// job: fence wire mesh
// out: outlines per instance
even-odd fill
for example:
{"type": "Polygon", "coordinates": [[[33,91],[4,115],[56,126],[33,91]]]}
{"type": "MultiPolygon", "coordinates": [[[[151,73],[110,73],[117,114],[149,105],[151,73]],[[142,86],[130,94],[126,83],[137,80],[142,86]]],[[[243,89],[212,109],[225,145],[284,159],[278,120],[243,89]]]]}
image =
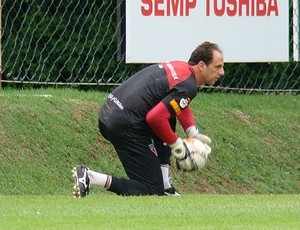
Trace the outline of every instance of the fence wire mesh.
{"type": "MultiPolygon", "coordinates": [[[[125,64],[125,0],[102,1],[90,0],[71,0],[67,1],[55,0],[25,0],[21,1],[9,0],[2,1],[1,14],[2,31],[1,36],[1,72],[0,83],[8,85],[19,83],[25,84],[54,85],[116,85],[121,83],[131,75],[143,68],[147,64],[125,64]]],[[[299,49],[299,45],[293,41],[293,33],[299,34],[299,2],[290,0],[290,61],[286,63],[237,63],[225,64],[225,76],[215,87],[206,87],[210,89],[221,89],[227,91],[252,91],[299,92],[300,81],[300,67],[298,62],[293,61],[292,48],[299,49]]]]}

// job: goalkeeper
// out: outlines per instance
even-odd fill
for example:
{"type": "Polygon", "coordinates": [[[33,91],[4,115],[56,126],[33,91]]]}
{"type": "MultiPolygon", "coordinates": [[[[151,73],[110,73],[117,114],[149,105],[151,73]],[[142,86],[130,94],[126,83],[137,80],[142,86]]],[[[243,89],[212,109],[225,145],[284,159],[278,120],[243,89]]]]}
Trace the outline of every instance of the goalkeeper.
{"type": "Polygon", "coordinates": [[[223,55],[218,45],[210,42],[204,42],[193,51],[188,62],[174,61],[150,65],[134,75],[110,93],[104,105],[100,108],[99,117],[99,129],[104,138],[111,142],[124,168],[128,178],[119,178],[109,175],[93,171],[85,166],[79,165],[74,167],[73,175],[75,179],[74,197],[83,197],[88,194],[90,185],[100,186],[119,195],[167,195],[180,196],[171,183],[169,176],[170,159],[171,155],[180,160],[185,158],[188,150],[184,147],[183,140],[175,134],[176,119],[181,124],[187,136],[196,138],[207,144],[211,143],[210,138],[198,132],[189,103],[195,98],[199,86],[215,84],[224,73],[224,66],[223,55]]]}

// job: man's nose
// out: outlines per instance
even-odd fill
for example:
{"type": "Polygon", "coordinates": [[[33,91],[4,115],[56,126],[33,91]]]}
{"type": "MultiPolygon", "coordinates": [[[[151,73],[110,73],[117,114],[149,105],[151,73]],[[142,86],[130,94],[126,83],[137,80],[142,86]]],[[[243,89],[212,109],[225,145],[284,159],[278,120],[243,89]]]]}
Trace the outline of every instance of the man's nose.
{"type": "Polygon", "coordinates": [[[219,74],[221,76],[223,76],[225,73],[223,66],[221,69],[220,67],[219,74]]]}

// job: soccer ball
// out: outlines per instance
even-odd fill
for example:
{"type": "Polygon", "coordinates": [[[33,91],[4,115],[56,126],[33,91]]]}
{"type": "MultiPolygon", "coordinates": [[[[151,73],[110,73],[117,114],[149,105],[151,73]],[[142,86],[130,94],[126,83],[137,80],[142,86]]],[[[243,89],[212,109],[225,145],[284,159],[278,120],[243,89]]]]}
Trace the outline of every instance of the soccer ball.
{"type": "Polygon", "coordinates": [[[187,159],[180,160],[176,159],[176,164],[177,168],[183,170],[188,171],[195,170],[203,168],[206,164],[207,162],[208,156],[211,152],[211,148],[206,144],[202,143],[200,140],[193,138],[187,138],[183,140],[187,147],[190,153],[189,154],[186,158],[187,159]]]}

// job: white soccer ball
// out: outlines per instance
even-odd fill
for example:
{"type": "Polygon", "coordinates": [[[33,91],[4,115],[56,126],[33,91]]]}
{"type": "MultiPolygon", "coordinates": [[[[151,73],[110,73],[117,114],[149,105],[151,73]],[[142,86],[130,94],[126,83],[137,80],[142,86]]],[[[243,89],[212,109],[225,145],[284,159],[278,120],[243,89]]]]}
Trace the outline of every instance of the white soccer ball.
{"type": "Polygon", "coordinates": [[[188,171],[195,170],[203,168],[206,164],[208,159],[208,155],[211,153],[211,149],[208,145],[203,143],[199,140],[194,138],[187,138],[183,140],[187,147],[190,153],[187,157],[186,159],[180,160],[176,159],[176,162],[177,168],[183,170],[188,171]]]}

